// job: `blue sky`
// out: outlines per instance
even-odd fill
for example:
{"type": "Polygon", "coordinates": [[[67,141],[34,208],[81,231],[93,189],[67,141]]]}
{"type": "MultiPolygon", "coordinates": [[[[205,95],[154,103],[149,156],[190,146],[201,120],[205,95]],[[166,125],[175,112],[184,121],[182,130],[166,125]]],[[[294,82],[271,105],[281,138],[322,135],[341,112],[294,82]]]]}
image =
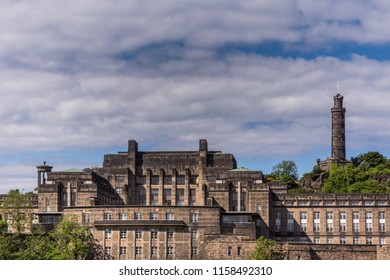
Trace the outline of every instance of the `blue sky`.
{"type": "Polygon", "coordinates": [[[289,0],[275,2],[254,0],[193,1],[171,0],[153,2],[130,0],[45,1],[41,0],[17,1],[3,0],[0,15],[0,166],[0,194],[12,188],[34,189],[36,182],[36,166],[45,161],[57,170],[89,167],[102,164],[103,154],[126,150],[128,138],[137,140],[141,150],[197,150],[199,138],[207,138],[210,149],[234,153],[239,165],[269,173],[274,165],[283,160],[295,160],[301,174],[310,171],[318,158],[324,159],[330,155],[330,110],[339,80],[347,112],[347,157],[354,156],[367,151],[378,151],[390,157],[390,109],[390,29],[390,2],[364,0],[325,1],[289,0]]]}

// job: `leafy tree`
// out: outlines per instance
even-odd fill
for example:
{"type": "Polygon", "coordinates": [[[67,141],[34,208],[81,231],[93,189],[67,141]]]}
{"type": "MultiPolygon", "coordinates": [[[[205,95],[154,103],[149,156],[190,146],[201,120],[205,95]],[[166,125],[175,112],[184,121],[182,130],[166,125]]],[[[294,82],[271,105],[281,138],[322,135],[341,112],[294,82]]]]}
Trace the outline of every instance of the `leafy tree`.
{"type": "Polygon", "coordinates": [[[19,189],[10,190],[4,198],[3,205],[1,210],[3,218],[12,229],[15,233],[19,234],[26,230],[31,230],[32,214],[32,205],[29,199],[31,194],[29,193],[24,194],[19,191],[19,189]]]}
{"type": "Polygon", "coordinates": [[[285,179],[289,178],[290,179],[297,180],[298,178],[298,170],[297,166],[295,162],[290,160],[283,160],[282,162],[275,165],[272,170],[271,176],[275,178],[281,179],[285,179]]]}
{"type": "Polygon", "coordinates": [[[383,155],[378,152],[370,151],[371,152],[364,153],[359,155],[355,158],[357,162],[358,166],[361,170],[367,171],[369,168],[376,167],[382,164],[386,164],[389,160],[383,155]]]}
{"type": "Polygon", "coordinates": [[[102,258],[102,249],[96,242],[93,237],[88,228],[80,226],[75,216],[68,216],[63,219],[56,227],[54,231],[50,233],[50,238],[54,241],[51,244],[48,256],[49,259],[64,260],[98,259],[102,258]]]}
{"type": "Polygon", "coordinates": [[[255,249],[249,257],[250,259],[259,260],[272,260],[283,259],[283,253],[281,245],[276,242],[275,240],[267,239],[263,236],[262,236],[257,239],[256,243],[256,247],[255,249]]]}

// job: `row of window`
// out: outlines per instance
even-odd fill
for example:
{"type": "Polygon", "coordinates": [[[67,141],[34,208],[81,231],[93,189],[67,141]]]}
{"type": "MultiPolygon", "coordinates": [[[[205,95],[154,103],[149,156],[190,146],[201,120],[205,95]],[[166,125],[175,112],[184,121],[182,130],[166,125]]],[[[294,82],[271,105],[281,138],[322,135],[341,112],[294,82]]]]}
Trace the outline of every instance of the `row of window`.
{"type": "MultiPolygon", "coordinates": [[[[173,180],[173,176],[163,176],[162,181],[164,185],[172,185],[173,180]]],[[[160,180],[160,176],[156,175],[152,175],[150,178],[150,182],[152,185],[156,185],[159,184],[160,180]]],[[[180,185],[184,185],[185,183],[185,176],[177,176],[176,179],[176,184],[180,185]]],[[[140,184],[146,184],[146,176],[141,176],[137,177],[137,182],[140,184]]],[[[189,176],[188,179],[189,184],[196,184],[197,176],[189,176]]]]}
{"type": "MultiPolygon", "coordinates": [[[[339,212],[339,231],[344,233],[347,229],[347,212],[339,212]]],[[[373,228],[373,212],[365,212],[365,230],[368,232],[372,232],[373,228]]],[[[354,232],[358,232],[360,228],[360,218],[359,220],[360,212],[352,212],[352,229],[354,232]]],[[[385,212],[379,212],[378,215],[379,218],[378,223],[378,229],[381,233],[386,231],[386,225],[385,212]]],[[[333,232],[333,212],[328,211],[326,214],[326,232],[333,232]]],[[[287,232],[294,232],[294,212],[287,212],[287,232]]],[[[313,232],[320,232],[320,212],[313,212],[313,232]]],[[[300,212],[300,227],[302,232],[307,231],[307,212],[300,212]]],[[[281,229],[281,212],[275,212],[275,231],[280,233],[281,229]]]]}
{"type": "MultiPolygon", "coordinates": [[[[198,213],[190,213],[189,216],[189,221],[194,223],[198,222],[198,213]]],[[[160,213],[160,217],[158,212],[153,212],[149,214],[149,219],[152,220],[160,220],[158,219],[162,217],[160,213]]],[[[82,216],[82,222],[85,223],[89,223],[90,221],[90,213],[83,213],[82,216]]],[[[174,214],[175,213],[165,213],[165,220],[171,221],[175,219],[174,214]]],[[[119,213],[118,217],[120,221],[121,220],[128,220],[128,216],[127,213],[119,213]]],[[[140,220],[144,219],[142,213],[134,213],[133,218],[135,220],[140,220]]],[[[103,219],[106,220],[112,220],[112,213],[107,212],[103,214],[103,219]]]]}
{"type": "Polygon", "coordinates": [[[283,202],[281,201],[276,201],[274,202],[275,206],[282,206],[280,205],[291,206],[297,205],[300,206],[336,206],[334,205],[341,206],[384,206],[388,204],[388,202],[383,200],[383,201],[366,200],[360,201],[362,200],[336,200],[338,201],[330,200],[324,200],[326,201],[318,200],[301,200],[297,201],[293,200],[287,200],[283,202]]]}
{"type": "MultiPolygon", "coordinates": [[[[136,240],[137,239],[142,239],[143,232],[147,232],[146,231],[140,228],[136,228],[134,231],[136,240]]],[[[119,232],[120,239],[127,239],[128,228],[121,228],[120,227],[119,232]]],[[[166,235],[166,239],[169,240],[173,240],[174,238],[174,230],[169,228],[165,231],[166,235]]],[[[156,229],[151,229],[148,231],[150,235],[150,239],[157,239],[158,237],[158,232],[160,232],[156,229]]],[[[192,228],[191,230],[190,228],[191,239],[195,240],[198,239],[198,231],[196,228],[192,228]]],[[[109,241],[112,237],[112,228],[106,228],[105,231],[105,239],[109,241]]]]}
{"type": "MultiPolygon", "coordinates": [[[[184,197],[185,190],[183,189],[177,189],[176,192],[176,197],[172,196],[172,190],[170,189],[164,189],[163,191],[163,195],[162,199],[163,201],[163,205],[172,205],[172,202],[175,198],[176,202],[176,205],[181,206],[185,205],[184,204],[184,200],[185,196],[184,197]]],[[[153,205],[159,205],[159,189],[151,189],[150,192],[150,204],[153,205]]],[[[140,186],[139,191],[139,203],[142,205],[146,205],[146,189],[142,186],[140,186]]],[[[189,205],[194,206],[196,205],[196,189],[190,189],[189,192],[189,205]]]]}
{"type": "MultiPolygon", "coordinates": [[[[371,237],[366,237],[364,243],[360,243],[361,239],[361,238],[357,237],[353,237],[352,241],[354,245],[363,244],[370,245],[374,244],[373,242],[373,238],[371,237]]],[[[298,238],[290,237],[287,238],[287,242],[292,243],[298,242],[301,243],[308,243],[309,241],[308,237],[304,236],[298,238]]],[[[334,244],[334,237],[326,237],[326,244],[334,244]]],[[[346,237],[341,236],[343,237],[339,237],[339,244],[347,244],[346,239],[346,237]]],[[[386,243],[386,238],[384,237],[379,237],[379,244],[381,245],[385,245],[386,243]]],[[[321,238],[319,237],[314,237],[313,239],[313,243],[316,244],[321,244],[321,238]]],[[[282,241],[280,237],[277,237],[274,239],[278,242],[282,241]]]]}
{"type": "MultiPolygon", "coordinates": [[[[158,248],[157,246],[154,246],[150,247],[150,252],[152,256],[157,256],[158,254],[158,248]]],[[[170,246],[168,247],[166,247],[166,255],[174,255],[174,247],[170,246]]],[[[138,246],[134,248],[135,255],[142,255],[143,249],[142,247],[138,246]]],[[[107,256],[111,256],[112,254],[112,247],[108,246],[106,247],[105,248],[105,255],[107,256]]],[[[119,251],[120,255],[126,255],[127,253],[127,247],[123,246],[121,246],[119,251]]],[[[198,254],[198,248],[196,247],[191,247],[191,255],[193,256],[198,254]]]]}

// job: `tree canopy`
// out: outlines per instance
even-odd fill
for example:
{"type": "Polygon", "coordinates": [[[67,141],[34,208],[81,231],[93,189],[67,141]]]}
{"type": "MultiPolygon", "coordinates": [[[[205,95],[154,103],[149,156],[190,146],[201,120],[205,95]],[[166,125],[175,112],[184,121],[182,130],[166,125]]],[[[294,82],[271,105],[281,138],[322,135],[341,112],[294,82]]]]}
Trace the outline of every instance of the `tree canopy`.
{"type": "Polygon", "coordinates": [[[250,259],[259,260],[274,260],[283,259],[283,253],[281,245],[274,240],[268,239],[267,240],[264,236],[260,236],[256,241],[256,245],[255,250],[251,253],[249,257],[250,259]]]}

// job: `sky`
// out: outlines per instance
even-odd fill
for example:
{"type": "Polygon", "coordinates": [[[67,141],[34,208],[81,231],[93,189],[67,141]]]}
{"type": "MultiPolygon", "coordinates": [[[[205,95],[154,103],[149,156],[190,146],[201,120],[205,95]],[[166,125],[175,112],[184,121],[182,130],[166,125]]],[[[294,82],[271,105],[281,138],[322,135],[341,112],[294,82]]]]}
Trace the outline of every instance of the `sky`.
{"type": "Polygon", "coordinates": [[[127,150],[128,139],[136,139],[140,150],[197,150],[199,139],[207,138],[209,149],[235,154],[239,166],[270,173],[274,165],[284,160],[295,160],[300,174],[311,171],[318,158],[330,157],[331,124],[330,111],[338,82],[346,110],[347,158],[369,151],[378,151],[390,158],[390,28],[390,2],[381,0],[331,0],[325,1],[291,0],[276,1],[256,0],[237,1],[233,0],[166,0],[162,1],[120,0],[49,1],[39,0],[0,0],[0,194],[16,188],[28,191],[37,186],[36,166],[44,161],[53,166],[53,171],[102,165],[103,155],[127,150]]]}

